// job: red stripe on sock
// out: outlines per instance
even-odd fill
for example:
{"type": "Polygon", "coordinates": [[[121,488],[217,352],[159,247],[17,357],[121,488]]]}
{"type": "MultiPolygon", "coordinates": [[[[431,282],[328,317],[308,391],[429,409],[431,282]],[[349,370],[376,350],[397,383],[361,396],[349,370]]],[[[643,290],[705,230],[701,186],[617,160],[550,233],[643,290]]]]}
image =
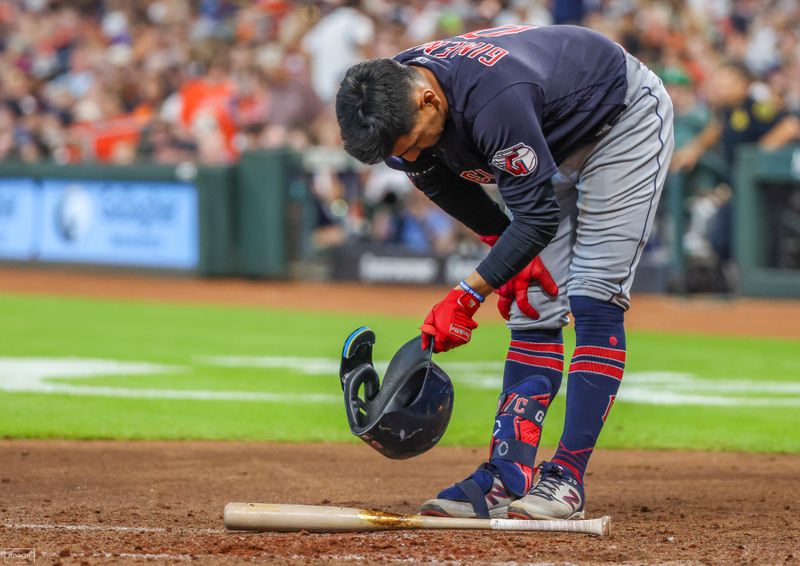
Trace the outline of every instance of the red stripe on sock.
{"type": "Polygon", "coordinates": [[[609,358],[616,361],[625,362],[626,356],[626,350],[621,350],[595,346],[577,346],[572,356],[587,355],[609,358]]]}
{"type": "Polygon", "coordinates": [[[554,369],[559,371],[563,371],[564,365],[563,360],[556,359],[542,356],[536,356],[509,351],[507,356],[507,360],[534,366],[544,367],[554,369]]]}
{"type": "Polygon", "coordinates": [[[570,373],[583,371],[601,374],[619,380],[621,380],[623,376],[624,370],[618,367],[611,365],[588,361],[574,361],[570,364],[569,371],[570,373]]]}
{"type": "Polygon", "coordinates": [[[509,346],[535,352],[549,352],[561,354],[563,355],[564,351],[563,344],[555,343],[535,343],[512,340],[509,346]]]}
{"type": "Polygon", "coordinates": [[[572,455],[576,455],[584,453],[593,451],[593,447],[589,447],[581,449],[575,450],[570,450],[564,445],[563,441],[559,441],[559,446],[558,450],[566,452],[572,455]]]}

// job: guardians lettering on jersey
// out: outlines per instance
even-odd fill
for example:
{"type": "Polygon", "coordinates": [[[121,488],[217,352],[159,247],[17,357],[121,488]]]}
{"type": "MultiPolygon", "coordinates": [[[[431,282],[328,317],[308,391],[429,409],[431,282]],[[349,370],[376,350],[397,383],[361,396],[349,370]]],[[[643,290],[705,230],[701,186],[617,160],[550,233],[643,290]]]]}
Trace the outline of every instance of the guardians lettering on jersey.
{"type": "Polygon", "coordinates": [[[441,59],[460,57],[466,57],[470,59],[477,59],[482,64],[489,67],[493,66],[504,57],[509,54],[508,50],[488,42],[468,40],[496,37],[519,33],[533,28],[536,26],[508,25],[502,27],[480,30],[457,36],[468,41],[436,40],[407,50],[408,52],[419,50],[427,55],[441,59]]]}

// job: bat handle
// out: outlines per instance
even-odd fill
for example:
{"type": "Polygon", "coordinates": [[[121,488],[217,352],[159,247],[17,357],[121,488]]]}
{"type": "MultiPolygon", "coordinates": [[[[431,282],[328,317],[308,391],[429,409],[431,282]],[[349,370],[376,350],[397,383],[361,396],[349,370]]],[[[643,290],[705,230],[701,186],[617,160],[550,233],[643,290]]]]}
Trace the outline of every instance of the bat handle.
{"type": "Polygon", "coordinates": [[[491,519],[491,530],[537,531],[546,532],[570,532],[586,534],[602,537],[610,534],[610,525],[611,519],[608,515],[595,519],[573,520],[528,520],[506,519],[491,519]]]}

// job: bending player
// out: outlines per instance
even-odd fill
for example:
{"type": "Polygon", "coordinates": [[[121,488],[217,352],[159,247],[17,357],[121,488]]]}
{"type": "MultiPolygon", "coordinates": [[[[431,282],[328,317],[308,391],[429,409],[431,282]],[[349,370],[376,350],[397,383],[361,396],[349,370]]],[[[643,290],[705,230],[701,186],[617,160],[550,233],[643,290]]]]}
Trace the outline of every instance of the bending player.
{"type": "Polygon", "coordinates": [[[658,77],[623,49],[595,31],[569,26],[503,26],[414,47],[390,59],[368,60],[349,69],[337,95],[336,110],[346,151],[364,163],[385,162],[407,173],[413,183],[441,208],[483,237],[492,248],[474,272],[432,309],[422,325],[423,346],[432,339],[437,353],[468,343],[477,323],[472,319],[486,296],[496,290],[511,333],[489,458],[470,477],[448,488],[420,507],[425,514],[465,517],[582,518],[586,467],[619,388],[627,355],[623,319],[634,274],[648,236],[673,150],[672,105],[658,77]],[[562,331],[572,311],[578,343],[570,364],[565,425],[558,448],[551,460],[540,465],[538,481],[534,484],[534,466],[543,419],[561,384],[564,365],[562,331]],[[496,182],[511,220],[478,184],[496,182]]]}

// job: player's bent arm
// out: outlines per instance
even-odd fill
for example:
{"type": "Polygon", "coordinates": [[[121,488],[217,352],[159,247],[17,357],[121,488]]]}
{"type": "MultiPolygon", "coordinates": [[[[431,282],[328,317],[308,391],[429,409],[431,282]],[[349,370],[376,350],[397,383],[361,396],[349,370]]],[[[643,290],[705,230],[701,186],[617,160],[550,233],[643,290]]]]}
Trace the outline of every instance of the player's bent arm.
{"type": "Polygon", "coordinates": [[[550,178],[556,173],[557,167],[542,130],[540,120],[543,110],[543,94],[540,87],[531,83],[516,83],[503,89],[477,111],[473,119],[473,136],[478,148],[489,160],[503,200],[512,214],[513,220],[475,271],[491,287],[498,288],[517,274],[536,257],[555,235],[559,222],[559,207],[550,178]]]}
{"type": "Polygon", "coordinates": [[[544,184],[527,191],[516,191],[512,194],[505,194],[501,186],[501,193],[513,216],[513,220],[486,257],[477,267],[476,272],[489,286],[495,289],[504,284],[528,264],[544,249],[555,236],[559,223],[559,206],[551,183],[548,179],[544,184]]]}
{"type": "Polygon", "coordinates": [[[483,189],[480,185],[466,180],[458,176],[424,151],[414,163],[394,157],[385,161],[389,167],[405,172],[414,185],[443,210],[451,216],[481,236],[499,236],[509,224],[509,219],[499,206],[483,189]]]}

